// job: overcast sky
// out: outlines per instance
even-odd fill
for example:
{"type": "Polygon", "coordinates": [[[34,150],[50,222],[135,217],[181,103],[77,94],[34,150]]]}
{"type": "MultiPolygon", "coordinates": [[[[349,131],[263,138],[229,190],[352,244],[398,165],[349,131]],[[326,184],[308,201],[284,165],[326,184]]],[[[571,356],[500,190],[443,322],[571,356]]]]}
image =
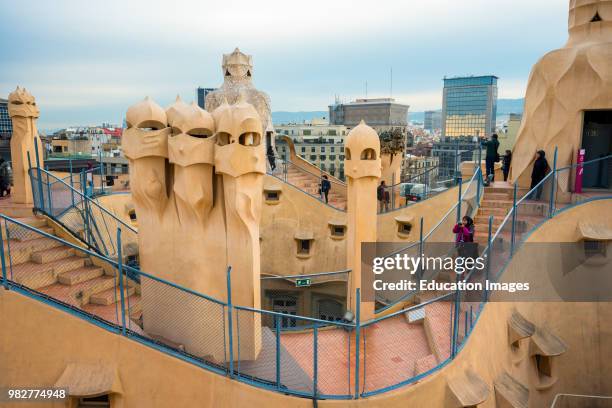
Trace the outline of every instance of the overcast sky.
{"type": "Polygon", "coordinates": [[[194,1],[74,0],[59,1],[0,0],[0,96],[4,97],[18,85],[24,86],[34,94],[41,108],[40,129],[79,124],[119,123],[128,106],[149,95],[163,105],[169,104],[179,92],[187,100],[195,99],[196,86],[214,87],[222,83],[221,56],[239,46],[242,51],[254,55],[254,85],[270,94],[273,111],[325,110],[338,94],[344,101],[364,96],[366,80],[370,97],[388,96],[390,92],[390,69],[393,68],[393,97],[411,106],[411,111],[440,108],[443,76],[494,74],[500,77],[499,90],[500,98],[523,97],[530,68],[545,52],[562,46],[566,40],[568,0],[349,0],[322,1],[252,0],[194,1]]]}

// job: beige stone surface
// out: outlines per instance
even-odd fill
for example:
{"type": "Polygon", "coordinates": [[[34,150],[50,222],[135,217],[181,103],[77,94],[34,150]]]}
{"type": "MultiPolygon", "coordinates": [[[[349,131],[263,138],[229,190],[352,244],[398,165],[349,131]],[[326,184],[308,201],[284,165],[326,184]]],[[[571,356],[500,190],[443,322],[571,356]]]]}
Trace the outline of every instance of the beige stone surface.
{"type": "Polygon", "coordinates": [[[401,169],[403,150],[398,153],[393,154],[387,153],[381,153],[381,163],[382,167],[381,174],[381,180],[385,180],[386,185],[389,186],[400,183],[401,179],[401,169]]]}
{"type": "MultiPolygon", "coordinates": [[[[546,54],[532,69],[527,88],[523,118],[514,149],[510,177],[512,181],[520,180],[522,186],[529,185],[531,170],[537,149],[544,149],[551,166],[555,147],[558,147],[558,166],[563,167],[573,163],[581,142],[584,110],[612,109],[612,2],[605,0],[572,0],[570,4],[569,23],[569,38],[564,47],[546,54]],[[598,14],[600,21],[591,21],[598,14]]],[[[568,187],[568,181],[558,186],[565,192],[568,187]]]]}
{"type": "MultiPolygon", "coordinates": [[[[348,287],[347,299],[349,299],[350,310],[356,312],[356,299],[355,292],[357,288],[362,289],[362,279],[361,245],[365,242],[377,242],[377,200],[376,191],[381,172],[380,141],[375,130],[362,122],[350,131],[345,141],[345,173],[347,177],[347,234],[347,267],[352,270],[348,287]]],[[[374,302],[361,302],[361,319],[365,321],[371,319],[374,315],[374,302]]],[[[368,299],[373,299],[372,294],[368,299]]]]}
{"type": "Polygon", "coordinates": [[[44,169],[44,160],[42,144],[37,131],[36,120],[39,116],[40,112],[33,96],[24,88],[17,87],[8,97],[8,111],[12,121],[13,131],[10,142],[13,177],[13,186],[11,193],[13,202],[24,204],[32,204],[33,202],[31,183],[28,173],[29,166],[28,159],[28,153],[29,153],[32,166],[36,166],[36,160],[35,139],[38,146],[38,154],[40,167],[44,169]]]}
{"type": "MultiPolygon", "coordinates": [[[[222,85],[216,90],[207,95],[205,103],[206,109],[211,112],[226,102],[232,104],[243,98],[247,102],[253,105],[259,116],[263,126],[263,135],[274,132],[271,115],[271,105],[269,96],[265,93],[256,89],[252,83],[253,67],[252,55],[246,55],[237,48],[232,53],[223,55],[222,65],[223,81],[222,85]]],[[[272,136],[271,140],[274,146],[274,139],[272,136]]]]}
{"type": "MultiPolygon", "coordinates": [[[[124,132],[123,147],[130,164],[130,182],[134,204],[138,218],[140,263],[143,271],[219,300],[227,300],[226,269],[232,266],[232,302],[237,305],[260,308],[259,226],[265,167],[264,147],[261,143],[262,127],[258,114],[250,104],[240,101],[233,105],[223,104],[211,114],[194,105],[187,105],[179,98],[165,112],[148,98],[129,109],[127,115],[128,128],[124,132]]],[[[221,360],[225,351],[222,342],[212,343],[203,341],[203,336],[221,337],[225,318],[219,305],[145,278],[142,285],[143,323],[145,331],[185,346],[186,350],[198,355],[213,355],[221,360]]],[[[248,358],[258,351],[259,327],[257,317],[241,318],[241,345],[249,349],[241,351],[241,357],[248,358]]]]}
{"type": "MultiPolygon", "coordinates": [[[[487,303],[470,338],[455,360],[439,371],[414,384],[373,397],[347,401],[318,400],[320,407],[451,407],[448,382],[470,371],[479,377],[492,393],[494,380],[505,371],[529,387],[529,407],[549,407],[555,394],[561,392],[603,395],[612,395],[612,384],[608,380],[612,375],[612,344],[608,341],[611,335],[612,303],[531,302],[527,303],[487,303]],[[520,340],[518,350],[509,345],[507,321],[516,310],[537,327],[545,327],[568,344],[568,351],[557,357],[555,367],[558,380],[548,389],[536,389],[539,383],[534,358],[529,356],[529,339],[520,340]]],[[[0,325],[11,328],[11,336],[2,336],[0,344],[0,370],[6,383],[17,385],[53,385],[70,362],[116,365],[124,393],[112,395],[116,407],[148,406],[157,407],[180,406],[225,407],[312,407],[312,401],[262,390],[207,371],[95,326],[76,317],[11,291],[0,290],[0,325]],[[32,362],[36,362],[36,369],[32,369],[32,362]]],[[[529,238],[533,243],[554,240],[572,242],[576,240],[575,229],[581,218],[593,223],[603,222],[612,204],[609,199],[585,204],[567,211],[545,224],[529,238]]],[[[496,407],[492,394],[480,406],[487,408],[496,407]]],[[[15,407],[36,407],[41,404],[19,402],[15,407]]],[[[534,264],[533,273],[539,271],[534,264]]]]}

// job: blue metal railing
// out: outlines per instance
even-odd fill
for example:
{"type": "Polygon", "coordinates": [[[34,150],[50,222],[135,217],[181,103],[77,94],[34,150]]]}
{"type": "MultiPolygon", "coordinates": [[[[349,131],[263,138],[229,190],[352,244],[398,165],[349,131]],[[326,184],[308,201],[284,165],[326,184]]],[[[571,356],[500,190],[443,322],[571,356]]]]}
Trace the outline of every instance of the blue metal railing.
{"type": "MultiPolygon", "coordinates": [[[[469,208],[470,213],[463,207],[467,214],[473,217],[480,205],[481,190],[483,189],[483,179],[480,167],[477,167],[469,182],[467,183],[467,187],[463,191],[461,179],[458,184],[459,186],[457,201],[425,235],[423,229],[423,218],[420,222],[419,241],[410,244],[402,248],[393,251],[386,255],[386,257],[392,257],[398,254],[404,253],[412,251],[417,256],[424,253],[426,248],[425,244],[429,242],[450,242],[446,237],[451,235],[452,228],[463,215],[461,202],[468,200],[473,193],[476,199],[472,208],[469,208]]],[[[386,301],[379,297],[377,303],[382,306],[376,309],[376,313],[381,313],[417,295],[417,290],[405,293],[397,299],[386,301]]],[[[447,255],[455,250],[454,244],[448,250],[447,255]]],[[[418,278],[423,279],[422,271],[419,271],[418,278]]]]}
{"type": "MultiPolygon", "coordinates": [[[[311,328],[298,333],[281,333],[280,322],[288,315],[233,304],[231,298],[231,278],[228,270],[226,301],[213,298],[125,265],[120,255],[115,259],[81,247],[0,214],[0,242],[6,250],[0,252],[3,286],[63,310],[108,330],[206,369],[264,389],[312,399],[354,399],[383,393],[417,381],[442,368],[457,355],[465,345],[489,298],[485,290],[477,299],[467,299],[463,293],[452,292],[363,323],[358,307],[354,322],[334,322],[299,316],[290,316],[309,324],[311,328]],[[51,240],[102,264],[113,273],[120,289],[115,307],[116,319],[110,320],[89,311],[84,305],[74,304],[48,294],[45,288],[33,288],[20,281],[18,267],[25,259],[19,259],[18,245],[36,237],[51,240]],[[391,361],[392,356],[412,351],[401,350],[405,333],[394,328],[393,320],[428,309],[427,316],[441,318],[438,342],[439,353],[437,364],[415,375],[411,369],[398,374],[396,361],[391,361]],[[398,337],[389,346],[393,352],[384,349],[385,345],[371,340],[381,334],[398,337]],[[137,285],[129,276],[138,276],[140,294],[137,298],[123,290],[137,285]],[[332,368],[320,362],[338,361],[332,368]],[[137,305],[142,306],[142,315],[138,318],[137,305]]],[[[511,210],[494,234],[490,217],[487,245],[484,251],[488,256],[486,279],[497,280],[512,258],[509,243],[515,233],[515,251],[542,222],[580,203],[567,203],[560,192],[563,188],[560,178],[571,175],[571,167],[564,173],[555,168],[537,187],[543,187],[544,198],[534,199],[535,188],[519,200],[514,200],[511,210]],[[535,222],[522,231],[510,227],[526,220],[520,212],[539,211],[543,208],[535,222]],[[559,188],[552,188],[551,183],[559,184],[559,188]]],[[[467,282],[479,282],[483,277],[473,270],[464,277],[467,282]]],[[[612,194],[606,191],[583,200],[612,199],[612,194]]],[[[585,165],[601,165],[603,160],[609,166],[610,156],[585,165]]],[[[122,248],[122,233],[116,233],[117,248],[122,248]]],[[[452,211],[447,215],[454,220],[456,214],[452,211]]]]}
{"type": "Polygon", "coordinates": [[[97,199],[93,197],[83,172],[80,176],[82,190],[78,190],[64,180],[43,169],[33,166],[29,171],[32,187],[35,210],[48,216],[61,225],[75,237],[81,240],[89,247],[108,257],[115,258],[119,255],[119,249],[116,238],[116,232],[119,227],[124,231],[123,243],[129,246],[130,251],[123,251],[123,255],[136,256],[137,230],[116,216],[99,203],[97,199]]]}

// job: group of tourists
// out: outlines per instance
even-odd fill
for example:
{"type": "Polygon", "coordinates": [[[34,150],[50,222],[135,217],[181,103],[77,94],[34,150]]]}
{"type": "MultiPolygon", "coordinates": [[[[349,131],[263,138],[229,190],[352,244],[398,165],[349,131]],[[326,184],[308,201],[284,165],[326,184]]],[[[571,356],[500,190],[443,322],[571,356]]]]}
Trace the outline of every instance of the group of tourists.
{"type": "MultiPolygon", "coordinates": [[[[495,163],[502,161],[502,169],[504,180],[507,182],[512,159],[512,151],[506,150],[502,160],[498,152],[499,143],[497,134],[493,134],[489,140],[485,140],[481,141],[482,147],[486,148],[485,163],[486,171],[485,186],[489,186],[495,179],[495,163]]],[[[546,159],[544,150],[537,150],[531,176],[531,181],[530,190],[536,189],[532,198],[538,200],[541,198],[542,190],[543,186],[541,182],[550,171],[550,167],[546,159]]]]}

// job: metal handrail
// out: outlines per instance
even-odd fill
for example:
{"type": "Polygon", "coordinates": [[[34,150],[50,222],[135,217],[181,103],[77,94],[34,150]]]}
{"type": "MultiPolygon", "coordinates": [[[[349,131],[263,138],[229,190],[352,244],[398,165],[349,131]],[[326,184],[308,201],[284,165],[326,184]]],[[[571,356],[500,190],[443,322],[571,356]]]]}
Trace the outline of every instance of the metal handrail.
{"type": "MultiPolygon", "coordinates": [[[[308,170],[301,167],[294,162],[290,160],[285,159],[278,156],[274,157],[282,163],[292,165],[294,166],[301,171],[309,174],[318,179],[321,179],[322,175],[323,174],[316,174],[308,170]]],[[[329,180],[330,182],[346,187],[346,183],[334,177],[336,179],[334,180],[329,180]]],[[[311,164],[313,163],[308,162],[311,164]]],[[[323,172],[323,170],[320,171],[323,172]]]]}
{"type": "Polygon", "coordinates": [[[289,279],[298,279],[315,277],[324,276],[330,276],[342,274],[346,274],[352,272],[352,269],[346,269],[344,270],[335,271],[329,272],[322,272],[310,274],[292,275],[280,275],[264,276],[260,277],[260,280],[289,279]]]}
{"type": "MultiPolygon", "coordinates": [[[[46,170],[40,168],[41,173],[45,173],[49,177],[51,177],[55,179],[54,183],[60,182],[60,183],[65,185],[70,190],[75,193],[83,199],[91,203],[105,213],[114,219],[120,224],[127,229],[137,234],[137,230],[133,227],[127,224],[105,208],[96,201],[87,196],[64,181],[46,170]]],[[[39,169],[33,166],[32,170],[38,171],[39,169]]]]}

